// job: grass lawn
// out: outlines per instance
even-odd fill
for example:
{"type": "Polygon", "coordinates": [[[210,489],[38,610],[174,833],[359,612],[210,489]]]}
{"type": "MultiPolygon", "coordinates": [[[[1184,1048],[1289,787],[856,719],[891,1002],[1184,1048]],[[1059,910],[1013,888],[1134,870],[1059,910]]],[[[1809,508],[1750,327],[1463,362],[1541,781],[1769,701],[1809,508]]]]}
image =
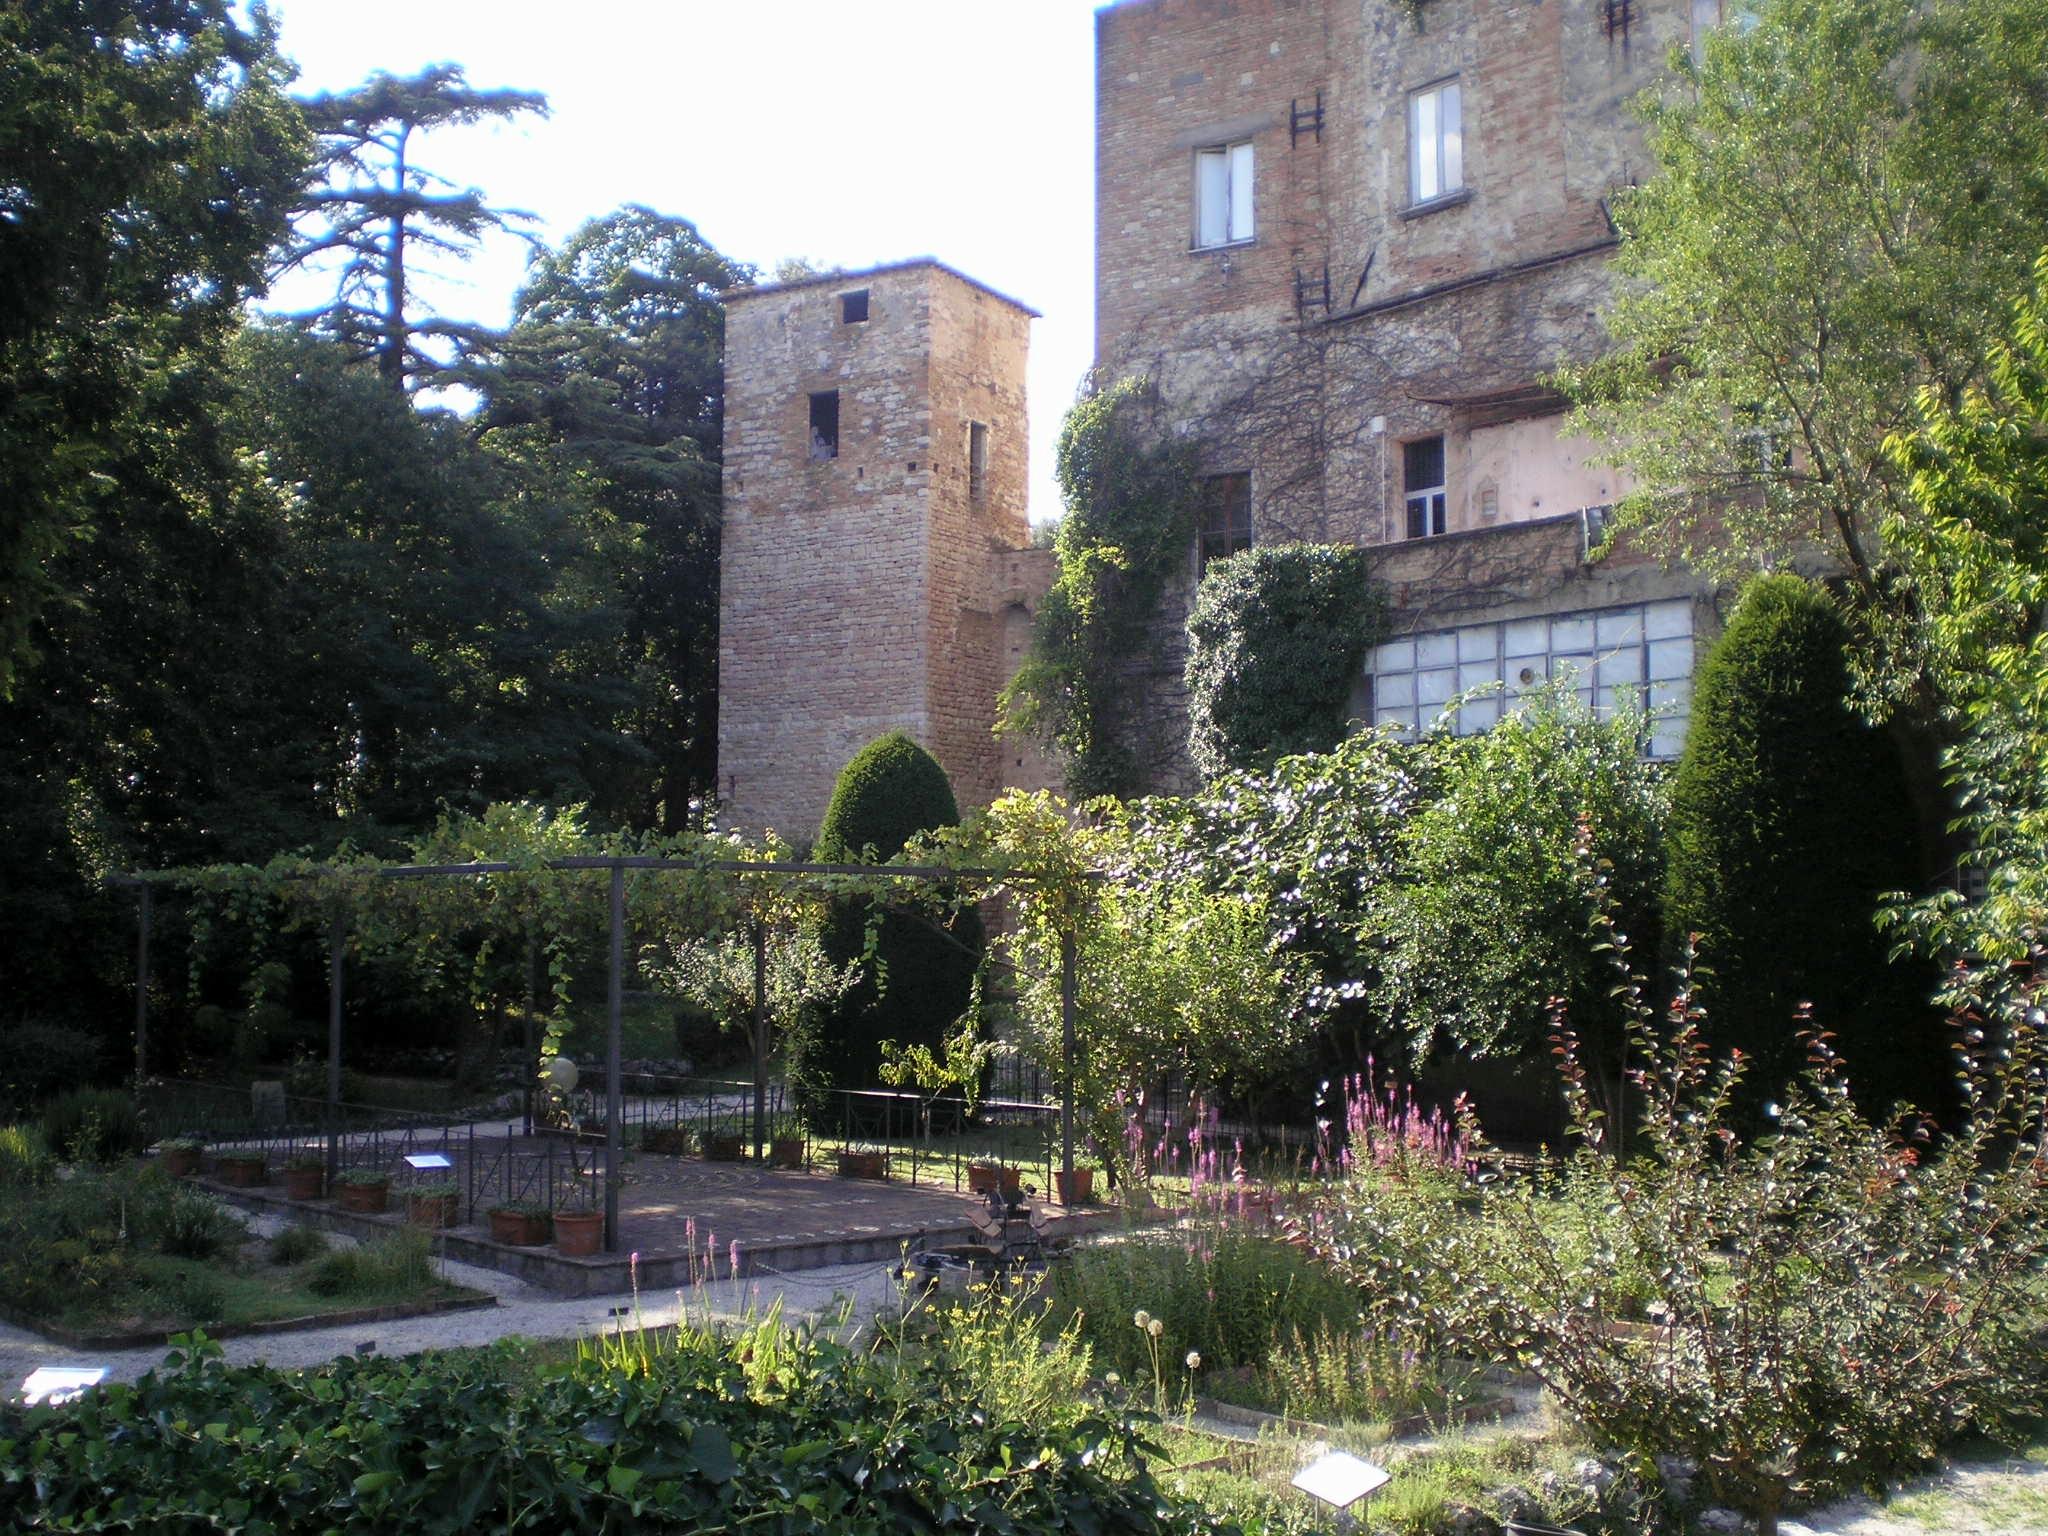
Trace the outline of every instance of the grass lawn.
{"type": "Polygon", "coordinates": [[[85,1295],[49,1320],[67,1328],[100,1332],[165,1332],[269,1322],[399,1304],[477,1297],[482,1293],[444,1281],[433,1268],[431,1255],[383,1248],[317,1252],[295,1262],[275,1262],[270,1242],[255,1238],[208,1260],[156,1253],[140,1255],[132,1261],[132,1283],[111,1294],[85,1295]]]}

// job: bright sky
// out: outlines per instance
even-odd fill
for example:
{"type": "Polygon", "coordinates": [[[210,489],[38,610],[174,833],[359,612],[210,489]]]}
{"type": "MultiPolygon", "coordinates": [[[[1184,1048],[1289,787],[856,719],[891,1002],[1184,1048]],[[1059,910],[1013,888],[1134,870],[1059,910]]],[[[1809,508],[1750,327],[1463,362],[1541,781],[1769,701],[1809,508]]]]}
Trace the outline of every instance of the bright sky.
{"type": "MultiPolygon", "coordinates": [[[[284,52],[300,65],[299,92],[346,90],[377,68],[405,75],[433,62],[461,63],[474,87],[536,89],[550,98],[550,118],[436,132],[420,144],[421,165],[541,219],[536,232],[552,244],[586,220],[633,201],[692,221],[716,248],[766,271],[787,255],[851,268],[930,254],[1044,312],[1033,328],[1030,386],[1033,517],[1055,514],[1051,445],[1092,352],[1093,0],[577,0],[276,0],[284,52]]],[[[452,318],[503,324],[524,265],[524,246],[512,239],[496,242],[422,295],[452,318]]]]}

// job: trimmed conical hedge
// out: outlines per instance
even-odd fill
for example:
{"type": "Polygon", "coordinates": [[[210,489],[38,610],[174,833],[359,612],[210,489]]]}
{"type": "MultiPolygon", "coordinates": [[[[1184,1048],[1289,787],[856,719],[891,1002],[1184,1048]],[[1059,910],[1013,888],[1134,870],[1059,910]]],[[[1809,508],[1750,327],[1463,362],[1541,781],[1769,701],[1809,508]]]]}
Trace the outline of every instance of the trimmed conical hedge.
{"type": "MultiPolygon", "coordinates": [[[[968,1006],[985,935],[978,914],[969,909],[942,928],[919,914],[884,913],[872,964],[836,1006],[822,1012],[793,1040],[789,1076],[801,1110],[814,1128],[836,1129],[843,1108],[831,1090],[879,1086],[882,1041],[937,1047],[968,1006]]],[[[886,861],[918,833],[958,823],[957,800],[938,761],[900,730],[876,739],[848,761],[840,775],[814,845],[814,858],[826,863],[886,861]]],[[[857,900],[837,903],[821,928],[820,943],[835,966],[857,960],[865,953],[869,903],[857,900]]]]}
{"type": "Polygon", "coordinates": [[[1917,874],[1916,822],[1896,750],[1889,738],[1850,708],[1846,624],[1824,591],[1793,575],[1775,573],[1753,581],[1698,674],[1687,741],[1674,784],[1667,840],[1666,931],[1676,940],[1697,932],[1708,977],[1700,988],[1715,1043],[1750,1054],[1752,1099],[1772,1098],[1803,1061],[1794,1023],[1798,1004],[1811,1001],[1816,1023],[1836,1033],[1864,1108],[1880,1109],[1900,1095],[1933,1110],[1945,1090],[1945,1046],[1924,967],[1887,961],[1888,944],[1872,921],[1883,892],[1913,888],[1917,874]]]}

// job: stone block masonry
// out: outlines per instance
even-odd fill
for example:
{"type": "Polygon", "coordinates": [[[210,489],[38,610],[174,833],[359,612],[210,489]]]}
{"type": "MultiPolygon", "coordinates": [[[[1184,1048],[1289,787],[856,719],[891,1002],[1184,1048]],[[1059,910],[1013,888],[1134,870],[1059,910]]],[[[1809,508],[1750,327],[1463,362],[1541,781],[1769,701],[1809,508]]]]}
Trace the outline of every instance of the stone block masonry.
{"type": "Polygon", "coordinates": [[[814,835],[840,768],[862,745],[891,729],[904,729],[944,765],[963,807],[987,803],[1004,780],[994,715],[1015,608],[1036,598],[1018,590],[1005,556],[1029,543],[1026,513],[1028,308],[930,259],[727,293],[718,787],[727,824],[805,842],[814,835]]]}

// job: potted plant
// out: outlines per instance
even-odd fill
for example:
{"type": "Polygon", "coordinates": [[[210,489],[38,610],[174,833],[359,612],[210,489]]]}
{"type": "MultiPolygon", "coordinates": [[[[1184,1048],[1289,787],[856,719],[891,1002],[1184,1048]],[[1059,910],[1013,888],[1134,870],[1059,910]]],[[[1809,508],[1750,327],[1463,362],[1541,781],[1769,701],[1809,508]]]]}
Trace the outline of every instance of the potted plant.
{"type": "Polygon", "coordinates": [[[252,1151],[230,1151],[219,1154],[215,1160],[215,1175],[225,1184],[235,1187],[255,1187],[268,1182],[267,1156],[262,1150],[252,1151]]]}
{"type": "Polygon", "coordinates": [[[296,1153],[289,1158],[284,1168],[283,1179],[286,1197],[295,1201],[309,1201],[319,1199],[323,1193],[325,1170],[324,1160],[318,1154],[296,1153]]]}
{"type": "Polygon", "coordinates": [[[381,1170],[366,1168],[350,1168],[341,1172],[335,1180],[341,1209],[359,1213],[381,1213],[387,1206],[390,1176],[381,1170]]]}
{"type": "Polygon", "coordinates": [[[808,1163],[806,1143],[801,1127],[793,1123],[775,1125],[771,1130],[769,1156],[770,1166],[787,1169],[804,1169],[808,1163]]]}
{"type": "Polygon", "coordinates": [[[693,1150],[691,1132],[687,1127],[679,1125],[647,1127],[643,1132],[641,1142],[642,1150],[653,1153],[678,1156],[687,1155],[693,1150]]]}
{"type": "Polygon", "coordinates": [[[708,1161],[738,1162],[744,1154],[745,1139],[741,1133],[728,1130],[706,1131],[703,1137],[703,1156],[708,1161]]]}
{"type": "Polygon", "coordinates": [[[548,1242],[551,1234],[551,1216],[546,1206],[527,1202],[512,1202],[491,1207],[488,1212],[491,1239],[496,1242],[516,1246],[538,1246],[548,1242]]]}
{"type": "Polygon", "coordinates": [[[1053,1174],[1056,1200],[1061,1206],[1075,1206],[1091,1203],[1094,1169],[1090,1167],[1076,1167],[1070,1175],[1063,1170],[1055,1170],[1053,1174]]]}
{"type": "Polygon", "coordinates": [[[578,1257],[594,1255],[599,1249],[603,1234],[604,1213],[586,1202],[580,1202],[575,1205],[556,1210],[553,1217],[554,1240],[558,1252],[564,1256],[578,1257]]]}
{"type": "Polygon", "coordinates": [[[406,1220],[410,1225],[434,1228],[448,1228],[456,1226],[459,1212],[459,1188],[453,1181],[439,1181],[412,1186],[406,1190],[406,1220]]]}
{"type": "Polygon", "coordinates": [[[1005,1196],[1017,1195],[1021,1187],[1021,1167],[991,1161],[970,1161],[967,1171],[968,1188],[972,1192],[984,1195],[1000,1187],[1005,1196]]]}
{"type": "Polygon", "coordinates": [[[198,1172],[202,1145],[196,1138],[180,1137],[161,1142],[159,1160],[166,1172],[175,1177],[190,1177],[198,1172]]]}
{"type": "Polygon", "coordinates": [[[837,1155],[839,1175],[843,1177],[873,1180],[887,1180],[888,1155],[884,1151],[841,1149],[837,1155]]]}

